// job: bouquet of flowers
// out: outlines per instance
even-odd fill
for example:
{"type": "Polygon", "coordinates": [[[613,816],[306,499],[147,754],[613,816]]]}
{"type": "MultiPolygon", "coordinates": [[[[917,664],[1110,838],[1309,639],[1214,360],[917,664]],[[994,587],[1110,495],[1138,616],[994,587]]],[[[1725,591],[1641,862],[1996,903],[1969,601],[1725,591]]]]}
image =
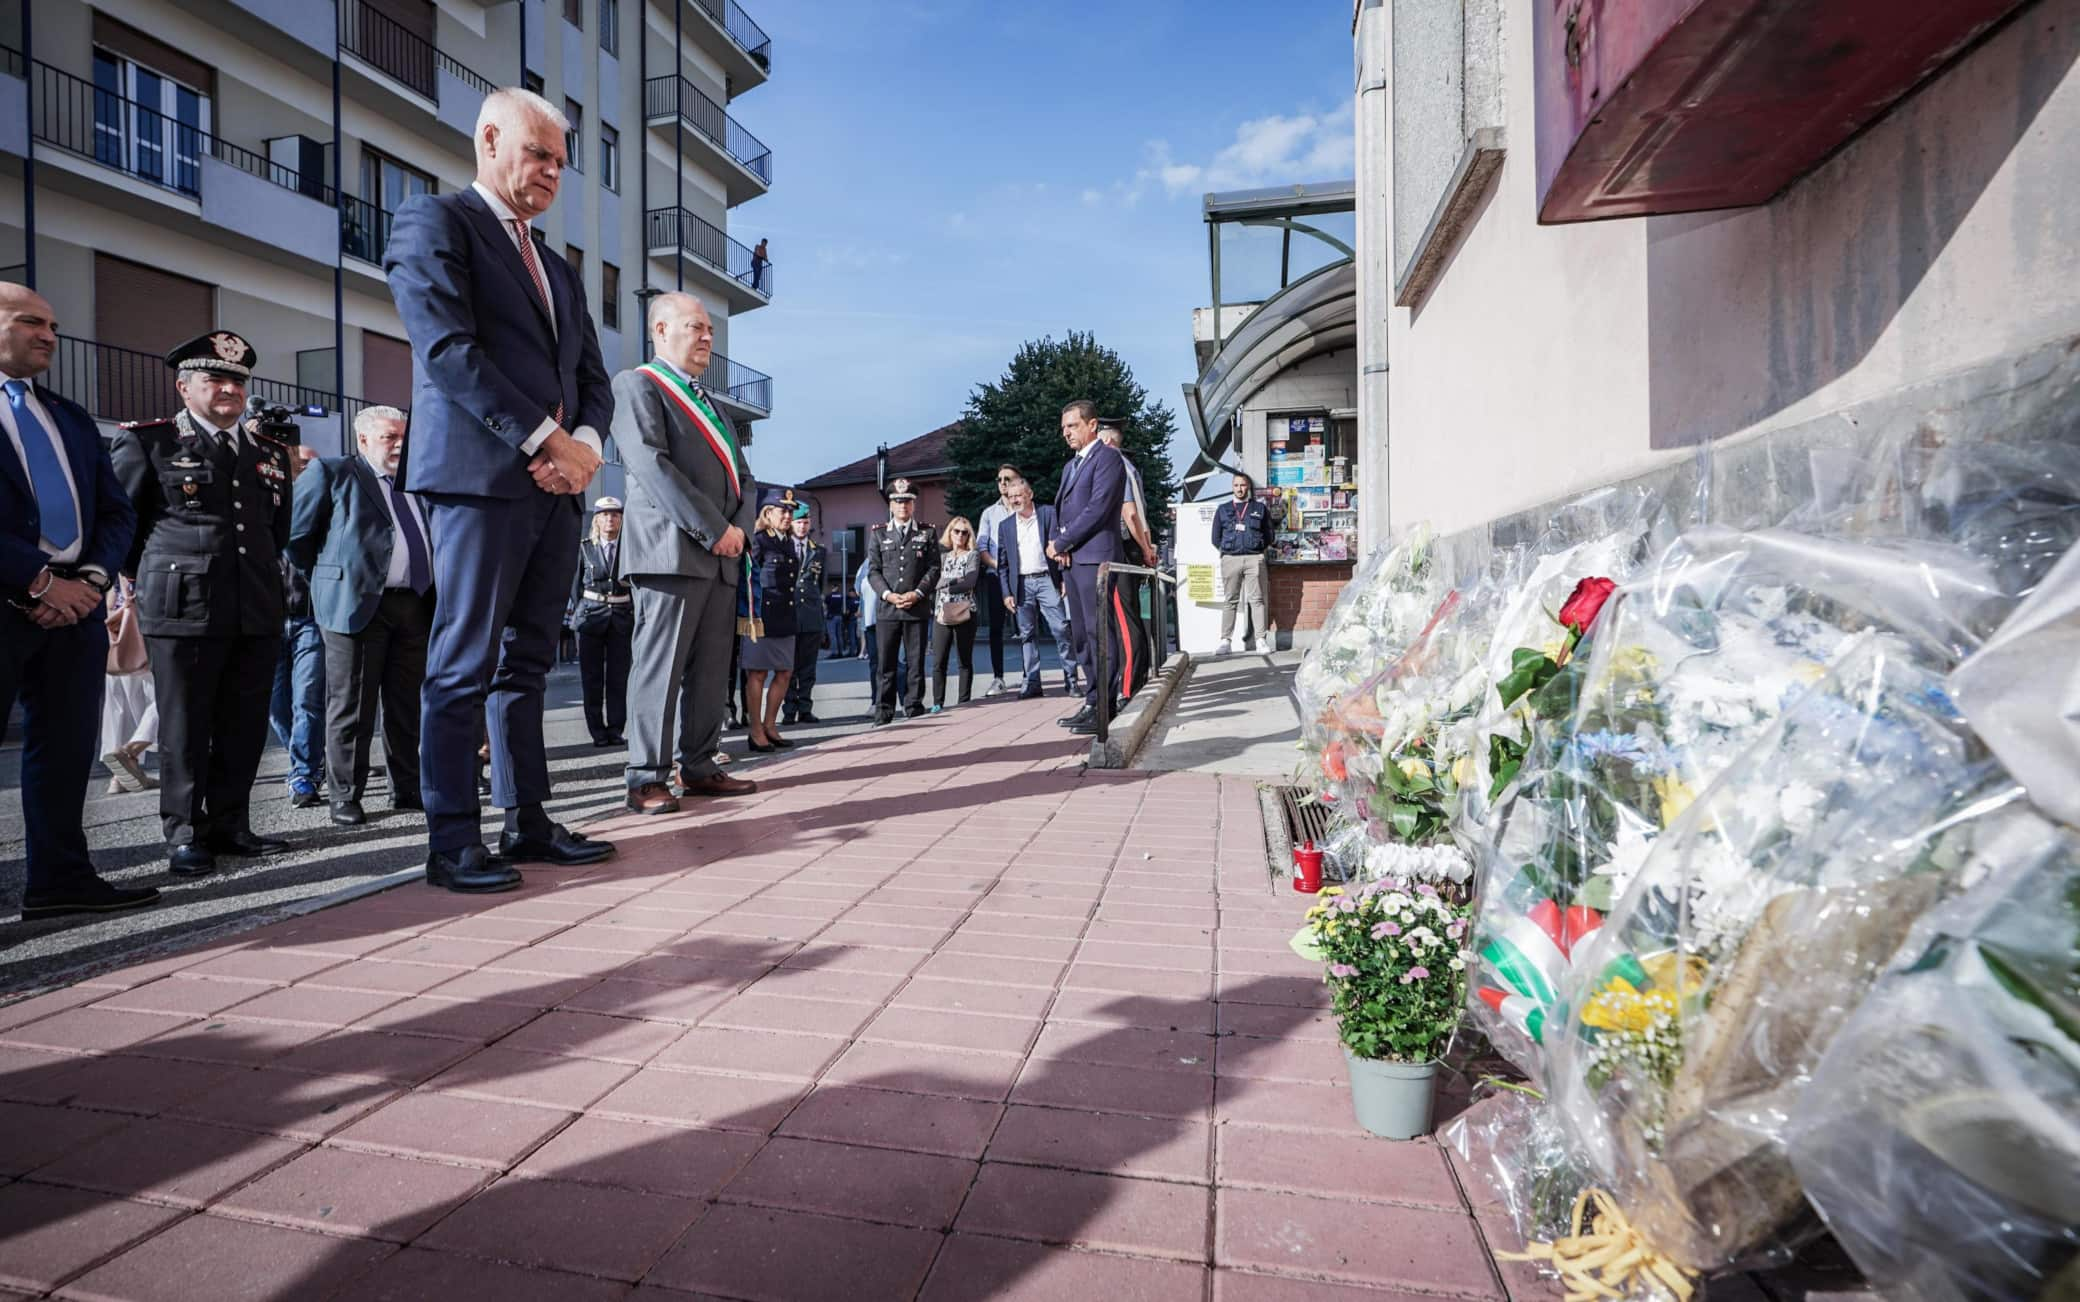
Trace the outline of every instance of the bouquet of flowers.
{"type": "Polygon", "coordinates": [[[1300,951],[1327,964],[1326,977],[1342,1043],[1354,1057],[1413,1063],[1434,1062],[1444,1051],[1461,1019],[1468,956],[1463,949],[1470,923],[1467,906],[1449,902],[1431,885],[1373,881],[1353,890],[1326,887],[1295,944],[1300,951]]]}

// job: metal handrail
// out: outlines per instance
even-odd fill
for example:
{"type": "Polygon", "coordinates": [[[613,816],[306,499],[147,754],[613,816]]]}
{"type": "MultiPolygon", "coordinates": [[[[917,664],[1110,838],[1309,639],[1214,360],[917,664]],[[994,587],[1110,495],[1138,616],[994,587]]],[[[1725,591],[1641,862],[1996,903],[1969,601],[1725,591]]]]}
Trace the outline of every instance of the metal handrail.
{"type": "Polygon", "coordinates": [[[732,360],[720,353],[714,353],[708,368],[698,377],[707,388],[723,393],[745,405],[769,413],[772,408],[771,386],[773,377],[732,360]]]}
{"type": "Polygon", "coordinates": [[[668,74],[648,79],[645,84],[645,121],[678,116],[766,184],[771,185],[771,150],[738,123],[723,108],[685,77],[668,74]]]}
{"type": "Polygon", "coordinates": [[[676,246],[678,250],[696,257],[756,292],[770,298],[774,285],[774,270],[771,263],[755,264],[753,250],[728,235],[725,231],[683,209],[655,209],[646,214],[646,248],[652,250],[676,246]]]}
{"type": "Polygon", "coordinates": [[[488,96],[497,88],[487,79],[454,58],[435,43],[362,0],[338,0],[340,48],[356,56],[420,94],[438,102],[438,72],[445,71],[479,93],[488,96]]]}
{"type": "Polygon", "coordinates": [[[22,51],[0,43],[0,73],[20,77],[24,75],[25,57],[22,51]]]}
{"type": "MultiPolygon", "coordinates": [[[[1174,574],[1153,568],[1106,561],[1098,566],[1095,621],[1101,626],[1093,643],[1093,679],[1098,689],[1095,710],[1095,737],[1099,743],[1107,742],[1113,717],[1114,699],[1110,687],[1108,650],[1112,642],[1114,625],[1110,613],[1113,579],[1116,574],[1152,578],[1176,588],[1180,582],[1174,574]]],[[[1151,642],[1155,663],[1150,670],[1151,677],[1167,659],[1169,647],[1168,606],[1165,600],[1152,601],[1152,623],[1151,642]]]]}
{"type": "MultiPolygon", "coordinates": [[[[180,409],[181,401],[173,386],[173,375],[160,355],[60,334],[51,365],[41,380],[47,388],[79,404],[100,419],[120,422],[161,419],[180,409]]],[[[293,407],[315,406],[344,411],[352,403],[355,410],[370,404],[357,398],[342,400],[329,391],[254,376],[247,383],[248,392],[267,401],[293,407]]]]}
{"type": "Polygon", "coordinates": [[[695,0],[696,4],[712,18],[761,68],[770,73],[770,38],[734,0],[724,0],[724,4],[717,4],[715,0],[695,0]]]}
{"type": "Polygon", "coordinates": [[[342,251],[347,255],[378,266],[382,263],[395,214],[366,200],[351,196],[341,196],[341,217],[342,251]]]}

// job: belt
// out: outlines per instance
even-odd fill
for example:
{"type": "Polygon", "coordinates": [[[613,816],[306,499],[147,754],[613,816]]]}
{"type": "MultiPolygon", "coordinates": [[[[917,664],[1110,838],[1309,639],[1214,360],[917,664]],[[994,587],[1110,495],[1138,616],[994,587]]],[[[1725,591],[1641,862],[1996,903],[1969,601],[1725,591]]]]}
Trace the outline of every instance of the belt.
{"type": "Polygon", "coordinates": [[[1043,569],[1028,571],[1020,571],[1021,577],[1036,577],[1048,574],[1049,570],[1043,569]]]}
{"type": "Polygon", "coordinates": [[[632,602],[632,596],[626,595],[612,595],[598,591],[586,590],[581,594],[585,600],[609,604],[626,604],[632,602]]]}

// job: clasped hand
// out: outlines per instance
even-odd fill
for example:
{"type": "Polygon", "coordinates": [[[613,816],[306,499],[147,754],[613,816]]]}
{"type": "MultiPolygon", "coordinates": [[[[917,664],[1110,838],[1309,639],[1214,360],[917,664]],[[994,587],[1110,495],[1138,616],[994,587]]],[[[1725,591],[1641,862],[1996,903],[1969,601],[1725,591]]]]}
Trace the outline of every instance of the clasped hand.
{"type": "Polygon", "coordinates": [[[50,576],[49,586],[43,589],[40,601],[26,612],[29,619],[40,627],[50,629],[70,626],[97,608],[101,601],[101,593],[91,585],[81,580],[50,576]]]}
{"type": "Polygon", "coordinates": [[[588,445],[560,428],[551,433],[540,446],[529,464],[529,470],[537,487],[545,492],[560,495],[583,494],[602,464],[602,457],[588,445]]]}

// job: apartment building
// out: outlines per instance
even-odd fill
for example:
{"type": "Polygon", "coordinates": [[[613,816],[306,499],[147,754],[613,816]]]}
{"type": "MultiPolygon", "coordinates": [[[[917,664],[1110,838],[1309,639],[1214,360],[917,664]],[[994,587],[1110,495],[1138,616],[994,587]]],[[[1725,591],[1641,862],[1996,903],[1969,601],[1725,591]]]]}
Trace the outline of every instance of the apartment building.
{"type": "MultiPolygon", "coordinates": [[[[108,422],[164,415],[177,405],[160,354],[208,328],[238,330],[260,353],[254,392],[305,409],[305,440],[327,452],[340,450],[353,413],[371,403],[411,406],[413,363],[381,264],[393,212],[411,195],[466,187],[473,173],[471,130],[484,97],[496,86],[523,83],[564,108],[572,123],[562,195],[537,229],[581,272],[609,371],[644,361],[643,310],[649,292],[679,288],[701,296],[717,323],[717,356],[703,380],[746,434],[772,410],[771,377],[729,356],[729,321],[772,301],[776,271],[729,231],[732,210],[771,187],[772,154],[737,118],[733,100],[769,80],[772,48],[762,29],[731,0],[0,0],[0,278],[32,281],[58,310],[63,343],[49,382],[108,422]]],[[[618,491],[618,468],[610,465],[602,491],[618,491]]]]}

